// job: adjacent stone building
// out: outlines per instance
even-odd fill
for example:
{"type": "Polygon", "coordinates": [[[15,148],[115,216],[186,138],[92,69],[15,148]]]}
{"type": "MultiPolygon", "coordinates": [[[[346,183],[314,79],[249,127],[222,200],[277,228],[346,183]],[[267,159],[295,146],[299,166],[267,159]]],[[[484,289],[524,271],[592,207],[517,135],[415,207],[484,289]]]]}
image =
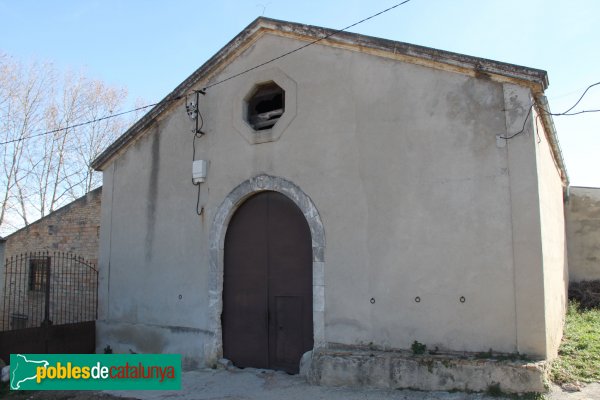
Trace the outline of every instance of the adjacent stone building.
{"type": "Polygon", "coordinates": [[[571,186],[568,201],[566,205],[566,223],[568,247],[569,276],[570,282],[575,282],[595,280],[600,280],[600,188],[584,187],[575,187],[571,186]]]}
{"type": "Polygon", "coordinates": [[[4,243],[0,243],[0,253],[3,261],[0,276],[0,331],[36,327],[44,324],[46,319],[57,325],[96,319],[97,275],[96,268],[98,253],[102,188],[100,187],[4,238],[4,243]]]}
{"type": "Polygon", "coordinates": [[[5,237],[5,259],[28,252],[55,251],[72,253],[83,258],[87,261],[96,264],[98,257],[102,187],[96,189],[21,229],[5,237]]]}
{"type": "MultiPolygon", "coordinates": [[[[100,282],[97,351],[109,345],[116,351],[182,353],[185,367],[210,366],[224,356],[240,367],[276,368],[296,373],[304,353],[303,371],[319,382],[362,369],[359,382],[394,387],[413,386],[394,355],[418,342],[441,353],[516,352],[538,359],[554,358],[561,338],[566,298],[567,274],[563,197],[568,181],[544,92],[549,84],[544,71],[398,42],[259,17],[95,159],[94,167],[104,173],[100,243],[100,282]],[[375,350],[381,363],[371,364],[375,350]]],[[[444,375],[425,388],[473,388],[459,376],[444,375]]],[[[469,370],[468,375],[491,385],[495,376],[469,370]]],[[[513,382],[528,382],[515,376],[513,382]]]]}

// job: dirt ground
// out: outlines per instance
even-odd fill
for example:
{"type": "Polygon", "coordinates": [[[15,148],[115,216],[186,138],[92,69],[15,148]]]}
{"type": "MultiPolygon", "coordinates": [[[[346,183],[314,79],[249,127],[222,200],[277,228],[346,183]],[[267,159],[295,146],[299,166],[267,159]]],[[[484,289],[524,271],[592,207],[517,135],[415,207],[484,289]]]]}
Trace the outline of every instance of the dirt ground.
{"type": "Polygon", "coordinates": [[[127,398],[110,395],[105,393],[84,391],[45,391],[41,392],[21,391],[12,391],[7,394],[6,400],[11,400],[56,400],[104,400],[115,399],[124,400],[128,399],[132,400],[135,398],[127,398]]]}
{"type": "MultiPolygon", "coordinates": [[[[500,400],[504,397],[494,397],[479,393],[424,392],[405,390],[385,390],[342,388],[311,386],[300,377],[273,371],[249,369],[235,371],[217,370],[205,370],[185,372],[182,378],[182,391],[137,391],[115,392],[75,391],[46,391],[30,392],[20,391],[8,392],[0,389],[0,398],[11,400],[129,400],[135,399],[148,400],[170,400],[174,399],[193,400],[311,400],[316,399],[341,400],[500,400]]],[[[566,392],[554,386],[551,393],[545,397],[549,400],[585,400],[600,399],[600,383],[586,385],[582,391],[573,393],[566,392]]]]}

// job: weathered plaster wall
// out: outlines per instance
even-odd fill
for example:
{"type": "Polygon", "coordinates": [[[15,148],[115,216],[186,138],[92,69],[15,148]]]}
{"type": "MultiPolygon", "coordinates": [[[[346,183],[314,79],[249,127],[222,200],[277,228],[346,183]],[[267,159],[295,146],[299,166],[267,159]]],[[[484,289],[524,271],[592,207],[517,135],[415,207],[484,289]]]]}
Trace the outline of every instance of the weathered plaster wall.
{"type": "Polygon", "coordinates": [[[155,131],[143,138],[104,172],[104,188],[103,199],[106,203],[102,210],[100,265],[99,318],[97,322],[97,340],[98,352],[108,345],[118,352],[148,352],[181,353],[184,358],[184,367],[193,368],[204,356],[204,343],[209,335],[207,318],[208,282],[208,249],[206,242],[208,227],[203,218],[195,216],[196,188],[191,185],[191,156],[189,138],[188,117],[179,114],[180,118],[169,120],[175,124],[165,128],[160,134],[156,134],[162,122],[155,127],[155,131]]]}
{"type": "Polygon", "coordinates": [[[567,242],[569,266],[569,281],[574,282],[600,279],[600,188],[570,187],[570,195],[566,207],[567,242]]]}
{"type": "Polygon", "coordinates": [[[562,336],[565,314],[567,303],[568,277],[568,268],[563,189],[559,172],[554,162],[546,135],[538,119],[534,118],[536,125],[536,151],[542,246],[543,254],[543,268],[544,300],[546,327],[546,352],[549,358],[556,357],[562,336]]]}
{"type": "MultiPolygon", "coordinates": [[[[103,286],[97,348],[110,345],[118,351],[181,351],[192,363],[204,361],[205,347],[218,332],[211,328],[209,314],[209,230],[219,206],[240,183],[261,174],[281,177],[295,184],[310,198],[320,214],[328,241],[324,253],[324,344],[371,345],[381,348],[409,348],[414,340],[447,350],[514,352],[523,348],[545,357],[544,308],[539,211],[537,199],[536,160],[532,135],[507,142],[497,138],[521,124],[530,101],[526,90],[507,98],[513,109],[506,109],[506,87],[499,83],[347,51],[315,45],[264,68],[211,88],[200,100],[206,135],[197,141],[196,158],[211,161],[201,194],[202,216],[195,215],[197,189],[191,183],[192,139],[191,124],[181,104],[105,170],[100,260],[103,286]],[[235,129],[236,105],[248,85],[265,77],[270,69],[295,81],[297,114],[277,141],[252,145],[235,129]],[[525,276],[534,271],[528,282],[540,286],[532,291],[516,285],[517,269],[525,276]],[[542,312],[533,330],[526,329],[526,317],[542,312]],[[538,217],[515,226],[515,218],[537,213],[538,217]],[[530,232],[537,233],[537,246],[527,247],[530,232]],[[524,239],[515,250],[516,236],[524,239]],[[169,334],[173,326],[180,334],[169,334]]],[[[225,78],[298,46],[298,42],[266,35],[238,57],[214,79],[225,78]]]]}
{"type": "Polygon", "coordinates": [[[530,355],[543,355],[548,358],[555,357],[562,335],[567,285],[566,280],[567,270],[563,202],[563,187],[559,171],[554,163],[545,134],[535,112],[527,114],[531,103],[531,94],[527,89],[511,84],[504,84],[508,136],[512,139],[506,140],[507,156],[509,163],[513,250],[516,327],[515,336],[517,352],[530,355]]]}
{"type": "Polygon", "coordinates": [[[539,201],[537,186],[535,143],[531,121],[524,123],[531,102],[530,93],[527,89],[518,86],[507,84],[504,88],[507,133],[502,137],[512,137],[502,141],[506,149],[510,180],[509,192],[511,215],[511,245],[513,262],[510,273],[513,281],[515,316],[513,337],[515,342],[516,351],[527,354],[545,354],[545,325],[542,254],[540,224],[539,201]]]}

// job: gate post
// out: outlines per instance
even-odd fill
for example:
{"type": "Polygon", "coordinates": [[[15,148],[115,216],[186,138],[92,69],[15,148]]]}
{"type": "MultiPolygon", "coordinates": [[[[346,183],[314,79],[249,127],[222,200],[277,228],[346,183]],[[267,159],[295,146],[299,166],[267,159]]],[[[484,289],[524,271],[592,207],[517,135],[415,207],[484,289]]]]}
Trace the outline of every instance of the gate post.
{"type": "MultiPolygon", "coordinates": [[[[4,301],[5,288],[6,268],[5,252],[6,244],[6,239],[0,237],[0,305],[2,305],[3,307],[4,301]]],[[[3,318],[3,315],[0,315],[0,318],[3,318]]],[[[4,309],[0,308],[0,312],[4,309]]]]}
{"type": "MultiPolygon", "coordinates": [[[[3,266],[5,261],[5,259],[4,261],[5,255],[6,239],[0,237],[0,260],[2,263],[3,266]]],[[[3,270],[2,272],[4,272],[3,270]]]]}
{"type": "Polygon", "coordinates": [[[43,319],[42,325],[46,326],[53,324],[50,320],[50,292],[51,284],[50,280],[51,276],[51,266],[53,259],[47,257],[48,261],[46,264],[46,270],[45,292],[44,294],[45,300],[44,321],[43,319]]]}

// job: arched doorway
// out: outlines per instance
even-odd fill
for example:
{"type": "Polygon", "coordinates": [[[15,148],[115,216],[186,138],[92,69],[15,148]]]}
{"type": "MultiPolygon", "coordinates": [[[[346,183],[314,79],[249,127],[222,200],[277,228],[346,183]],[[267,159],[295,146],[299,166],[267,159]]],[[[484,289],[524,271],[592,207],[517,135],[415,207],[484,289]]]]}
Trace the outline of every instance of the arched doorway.
{"type": "Polygon", "coordinates": [[[225,237],[222,327],[223,337],[223,355],[239,367],[251,367],[277,369],[297,374],[300,360],[303,353],[313,348],[313,321],[312,286],[313,253],[310,228],[302,212],[295,203],[283,194],[272,191],[264,191],[250,197],[236,210],[229,223],[225,237]]]}

